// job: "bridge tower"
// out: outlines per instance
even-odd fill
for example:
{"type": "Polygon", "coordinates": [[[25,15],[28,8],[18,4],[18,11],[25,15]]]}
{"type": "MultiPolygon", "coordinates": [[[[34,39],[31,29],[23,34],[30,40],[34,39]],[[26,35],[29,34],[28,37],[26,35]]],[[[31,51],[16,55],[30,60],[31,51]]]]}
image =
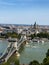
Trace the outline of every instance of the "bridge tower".
{"type": "Polygon", "coordinates": [[[25,34],[24,37],[25,41],[27,39],[25,34]]]}
{"type": "Polygon", "coordinates": [[[23,39],[25,40],[25,44],[27,44],[27,39],[26,35],[23,35],[23,39]]]}
{"type": "Polygon", "coordinates": [[[13,44],[15,45],[13,45],[16,50],[17,51],[18,51],[17,44],[18,44],[17,41],[13,44]]]}

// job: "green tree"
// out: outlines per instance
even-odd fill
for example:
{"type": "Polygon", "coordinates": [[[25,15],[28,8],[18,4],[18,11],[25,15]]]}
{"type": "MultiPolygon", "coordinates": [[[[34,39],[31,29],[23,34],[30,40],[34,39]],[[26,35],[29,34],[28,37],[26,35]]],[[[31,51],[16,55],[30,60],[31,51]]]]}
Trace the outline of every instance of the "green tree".
{"type": "Polygon", "coordinates": [[[30,36],[32,40],[34,37],[35,36],[31,34],[30,36]]]}
{"type": "Polygon", "coordinates": [[[19,60],[16,60],[15,63],[15,65],[20,65],[19,62],[19,60]]]}
{"type": "Polygon", "coordinates": [[[42,65],[49,65],[49,61],[47,61],[47,62],[42,65]]]}
{"type": "Polygon", "coordinates": [[[47,62],[47,58],[45,58],[44,57],[43,64],[47,62]]]}
{"type": "Polygon", "coordinates": [[[46,57],[49,57],[49,48],[46,54],[46,57]]]}
{"type": "Polygon", "coordinates": [[[35,61],[32,61],[28,64],[31,65],[40,65],[38,61],[34,60],[35,61]]]}

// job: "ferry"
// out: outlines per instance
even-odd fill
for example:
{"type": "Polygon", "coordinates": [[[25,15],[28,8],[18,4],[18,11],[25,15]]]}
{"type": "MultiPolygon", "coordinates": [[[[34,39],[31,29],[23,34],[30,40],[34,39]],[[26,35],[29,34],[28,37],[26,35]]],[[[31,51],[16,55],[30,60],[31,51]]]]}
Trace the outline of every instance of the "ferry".
{"type": "Polygon", "coordinates": [[[32,41],[32,42],[37,43],[41,42],[40,41],[35,39],[33,40],[32,41]]]}

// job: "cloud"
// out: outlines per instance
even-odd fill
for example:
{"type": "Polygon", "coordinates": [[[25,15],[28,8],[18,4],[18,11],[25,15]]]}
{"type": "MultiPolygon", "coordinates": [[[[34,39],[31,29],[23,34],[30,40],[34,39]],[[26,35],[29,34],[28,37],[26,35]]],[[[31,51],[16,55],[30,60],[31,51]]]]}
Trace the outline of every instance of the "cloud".
{"type": "Polygon", "coordinates": [[[14,8],[12,7],[17,8],[28,8],[26,7],[31,8],[39,8],[37,7],[42,8],[46,8],[44,7],[49,8],[49,0],[0,0],[0,7],[3,8],[14,8]]]}
{"type": "Polygon", "coordinates": [[[4,6],[2,5],[9,6],[7,5],[12,6],[26,6],[30,4],[32,0],[0,0],[0,6],[4,6]]]}
{"type": "Polygon", "coordinates": [[[31,4],[33,5],[34,4],[43,4],[41,3],[45,4],[48,3],[49,5],[49,0],[0,0],[0,5],[15,5],[19,4],[17,5],[22,4],[26,4],[24,5],[28,4],[32,5],[31,4]]]}
{"type": "Polygon", "coordinates": [[[15,3],[11,3],[5,2],[0,2],[0,5],[17,5],[15,3]]]}

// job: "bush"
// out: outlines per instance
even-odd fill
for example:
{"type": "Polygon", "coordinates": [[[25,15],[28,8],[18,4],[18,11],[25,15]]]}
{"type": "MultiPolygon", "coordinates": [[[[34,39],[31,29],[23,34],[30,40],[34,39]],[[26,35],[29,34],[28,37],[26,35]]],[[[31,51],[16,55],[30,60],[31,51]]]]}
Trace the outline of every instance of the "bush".
{"type": "Polygon", "coordinates": [[[19,60],[16,60],[15,63],[15,65],[20,65],[19,62],[19,60]]]}
{"type": "Polygon", "coordinates": [[[49,48],[46,54],[46,57],[49,57],[49,48]]]}
{"type": "Polygon", "coordinates": [[[32,61],[28,64],[31,65],[40,65],[38,61],[34,60],[35,61],[32,61]]]}
{"type": "Polygon", "coordinates": [[[46,63],[47,62],[47,58],[44,58],[43,63],[46,63]]]}

